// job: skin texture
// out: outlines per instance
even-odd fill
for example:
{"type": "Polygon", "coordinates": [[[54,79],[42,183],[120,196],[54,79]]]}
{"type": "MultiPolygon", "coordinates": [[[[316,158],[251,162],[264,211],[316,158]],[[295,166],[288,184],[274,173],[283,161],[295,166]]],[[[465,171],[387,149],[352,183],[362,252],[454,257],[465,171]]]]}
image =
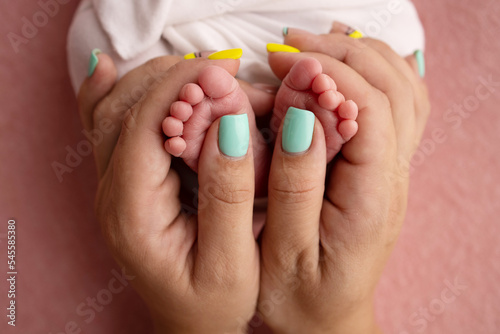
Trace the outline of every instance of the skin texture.
{"type": "Polygon", "coordinates": [[[316,120],[312,146],[302,155],[289,155],[281,149],[281,125],[275,146],[269,179],[269,202],[266,223],[259,248],[252,232],[252,215],[254,192],[253,150],[251,143],[247,155],[241,159],[230,159],[220,154],[217,144],[218,120],[209,128],[199,163],[200,202],[198,216],[179,215],[181,204],[179,198],[180,181],[175,171],[170,169],[171,157],[165,150],[161,124],[184,83],[196,82],[199,71],[208,66],[220,66],[234,76],[238,70],[238,61],[197,59],[179,63],[179,57],[164,57],[153,60],[129,73],[115,84],[116,71],[108,55],[100,54],[96,72],[83,83],[79,96],[79,109],[85,129],[100,131],[103,120],[113,125],[113,131],[103,131],[104,141],[94,149],[99,178],[96,211],[109,247],[115,258],[131,275],[135,275],[134,285],[151,309],[158,333],[240,333],[256,309],[267,324],[277,333],[376,333],[372,301],[374,288],[399,233],[405,214],[409,179],[407,165],[420,140],[429,110],[426,87],[416,73],[414,60],[400,58],[385,44],[371,39],[353,40],[340,33],[316,36],[290,29],[284,42],[301,50],[298,54],[275,53],[269,56],[270,66],[279,78],[284,78],[295,62],[302,58],[313,57],[321,63],[324,72],[334,78],[340,93],[359,105],[358,134],[343,146],[331,169],[327,171],[325,137],[321,123],[316,120]],[[113,103],[140,86],[145,93],[119,108],[113,103]],[[157,77],[144,83],[145,73],[157,73],[157,77]]]}
{"type": "MultiPolygon", "coordinates": [[[[115,120],[118,125],[123,116],[122,126],[115,126],[115,132],[108,133],[102,144],[95,148],[100,180],[96,200],[96,212],[109,247],[118,262],[136,277],[135,287],[150,307],[159,332],[178,333],[236,333],[253,315],[258,294],[259,278],[259,252],[252,230],[252,217],[254,193],[253,151],[251,146],[243,159],[230,159],[220,154],[217,145],[218,121],[214,122],[207,133],[207,140],[200,156],[198,217],[179,214],[181,205],[178,197],[180,184],[177,174],[170,168],[171,156],[165,151],[161,122],[167,116],[170,104],[175,101],[183,84],[196,81],[199,71],[211,65],[220,66],[233,75],[237,72],[239,62],[234,60],[212,61],[201,59],[176,64],[163,73],[160,82],[155,82],[141,99],[122,115],[118,115],[105,105],[114,99],[113,80],[109,80],[111,92],[109,98],[91,103],[95,87],[92,80],[107,80],[103,77],[112,65],[104,55],[95,75],[83,85],[79,99],[84,123],[92,129],[104,119],[115,120]],[[92,117],[84,117],[95,108],[92,117]],[[178,89],[172,88],[173,83],[180,84],[178,89]]],[[[123,87],[134,87],[124,77],[123,87]]],[[[154,62],[148,66],[159,66],[154,62]]]]}
{"type": "Polygon", "coordinates": [[[396,241],[405,216],[409,181],[408,168],[401,161],[409,162],[420,140],[430,108],[425,85],[409,62],[396,55],[388,46],[379,41],[368,39],[354,40],[342,34],[332,34],[317,36],[304,33],[296,34],[291,29],[284,42],[301,50],[300,54],[271,54],[268,60],[277,77],[283,78],[297,59],[312,56],[321,62],[324,72],[334,78],[340,92],[359,105],[359,133],[344,146],[329,172],[325,190],[323,181],[327,172],[321,157],[324,151],[324,137],[317,125],[310,150],[301,156],[287,155],[276,142],[269,181],[269,196],[268,219],[262,234],[260,303],[271,300],[273,292],[282,296],[272,312],[261,311],[264,320],[278,333],[364,333],[379,332],[374,320],[373,293],[380,275],[396,241]]]}

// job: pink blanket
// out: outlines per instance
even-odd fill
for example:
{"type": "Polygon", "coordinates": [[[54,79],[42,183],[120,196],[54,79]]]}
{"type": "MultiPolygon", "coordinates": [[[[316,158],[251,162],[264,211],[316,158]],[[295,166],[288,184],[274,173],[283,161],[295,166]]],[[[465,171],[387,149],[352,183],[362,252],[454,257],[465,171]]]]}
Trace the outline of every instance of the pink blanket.
{"type": "MultiPolygon", "coordinates": [[[[417,5],[427,32],[427,75],[433,110],[421,147],[413,162],[412,184],[408,215],[399,241],[382,278],[377,294],[377,316],[386,332],[395,334],[432,333],[500,333],[500,327],[500,210],[500,66],[500,2],[493,0],[419,0],[417,5]]],[[[14,2],[4,2],[0,11],[0,86],[0,99],[3,104],[0,120],[0,255],[2,271],[7,272],[7,228],[9,219],[15,219],[17,236],[16,328],[7,325],[7,296],[10,286],[4,279],[0,285],[1,333],[80,333],[115,333],[130,334],[151,332],[152,325],[146,308],[107,251],[93,215],[92,206],[96,184],[92,157],[85,157],[59,181],[52,168],[52,162],[63,162],[68,150],[75,149],[84,138],[66,68],[66,33],[77,3],[70,2],[51,9],[53,15],[44,18],[36,1],[19,0],[14,2]],[[12,44],[13,33],[21,36],[25,20],[38,23],[12,44]],[[110,282],[115,285],[111,293],[110,282]]]]}

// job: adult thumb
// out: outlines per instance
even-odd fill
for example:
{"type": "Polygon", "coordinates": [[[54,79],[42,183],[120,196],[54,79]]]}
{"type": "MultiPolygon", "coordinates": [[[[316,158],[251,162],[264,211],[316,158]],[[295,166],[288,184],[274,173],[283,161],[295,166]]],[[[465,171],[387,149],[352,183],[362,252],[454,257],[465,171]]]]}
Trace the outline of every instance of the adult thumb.
{"type": "Polygon", "coordinates": [[[300,257],[309,254],[315,258],[319,258],[319,231],[320,217],[323,201],[326,170],[326,152],[325,135],[322,126],[313,113],[302,109],[290,108],[285,117],[276,141],[269,179],[267,222],[263,232],[262,251],[264,258],[273,262],[273,258],[285,258],[290,261],[289,265],[293,268],[300,257]]]}
{"type": "MultiPolygon", "coordinates": [[[[220,263],[225,263],[238,272],[248,272],[248,265],[255,266],[257,248],[252,229],[252,220],[255,188],[253,152],[250,137],[249,122],[247,114],[225,115],[214,122],[207,132],[200,156],[198,174],[199,184],[198,227],[198,254],[206,261],[207,267],[216,269],[220,263]]],[[[232,274],[225,270],[224,275],[232,274]]]]}

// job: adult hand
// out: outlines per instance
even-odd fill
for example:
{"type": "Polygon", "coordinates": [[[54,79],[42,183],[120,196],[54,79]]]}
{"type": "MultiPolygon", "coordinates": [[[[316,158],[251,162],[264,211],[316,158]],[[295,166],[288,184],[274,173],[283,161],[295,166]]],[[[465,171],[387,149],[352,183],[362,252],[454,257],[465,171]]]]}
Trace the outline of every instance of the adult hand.
{"type": "Polygon", "coordinates": [[[276,75],[282,79],[299,59],[312,56],[321,62],[324,72],[335,80],[339,91],[359,105],[359,133],[345,145],[327,176],[324,133],[320,122],[316,119],[312,141],[308,150],[300,154],[288,154],[282,147],[282,128],[276,142],[269,181],[269,200],[266,225],[262,233],[261,250],[261,281],[259,311],[268,325],[277,333],[374,333],[379,331],[375,323],[373,308],[373,294],[382,271],[396,241],[406,213],[409,178],[409,161],[420,140],[430,108],[425,85],[413,66],[416,62],[412,58],[403,59],[382,42],[371,39],[355,40],[339,33],[317,36],[290,28],[284,42],[299,49],[301,53],[274,53],[269,55],[269,62],[276,75]]]}
{"type": "Polygon", "coordinates": [[[106,240],[117,262],[126,268],[126,272],[136,277],[132,283],[151,309],[158,333],[234,333],[253,316],[258,295],[259,273],[259,253],[252,231],[252,214],[254,193],[253,158],[251,143],[247,155],[240,159],[230,159],[220,153],[217,143],[218,121],[213,124],[207,133],[199,164],[199,201],[198,216],[182,215],[179,197],[180,181],[175,171],[170,168],[171,157],[165,150],[161,123],[168,114],[170,104],[178,99],[179,93],[184,84],[197,81],[197,75],[202,68],[211,65],[220,66],[235,76],[240,61],[199,59],[179,62],[177,57],[158,58],[136,69],[115,84],[116,72],[110,57],[100,53],[99,63],[93,75],[84,82],[79,93],[79,109],[86,130],[103,136],[102,142],[94,148],[99,180],[96,201],[96,211],[106,240]],[[124,94],[133,96],[134,90],[140,92],[131,106],[123,109],[113,107],[124,94]],[[143,81],[149,74],[154,80],[143,81]]]}

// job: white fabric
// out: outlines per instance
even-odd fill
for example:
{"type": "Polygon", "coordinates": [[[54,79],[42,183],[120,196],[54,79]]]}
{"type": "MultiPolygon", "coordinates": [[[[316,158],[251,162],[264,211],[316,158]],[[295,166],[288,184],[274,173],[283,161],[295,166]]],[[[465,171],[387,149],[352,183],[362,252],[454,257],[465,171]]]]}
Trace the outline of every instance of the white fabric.
{"type": "Polygon", "coordinates": [[[327,33],[334,20],[344,22],[361,30],[365,35],[383,40],[392,46],[400,55],[407,55],[418,49],[424,49],[424,34],[417,14],[410,0],[394,0],[388,1],[370,0],[163,0],[128,1],[118,0],[83,0],[73,22],[69,38],[70,70],[75,91],[84,79],[85,70],[81,73],[83,65],[81,57],[88,59],[91,49],[98,47],[111,54],[119,64],[118,69],[120,75],[150,58],[172,53],[180,55],[200,50],[219,50],[240,47],[244,52],[238,77],[251,82],[276,82],[267,64],[266,42],[282,42],[282,28],[286,26],[305,29],[315,33],[327,33]],[[86,55],[79,54],[86,49],[86,55]],[[95,30],[89,34],[88,29],[95,30]],[[82,33],[82,28],[88,32],[82,33]]]}

